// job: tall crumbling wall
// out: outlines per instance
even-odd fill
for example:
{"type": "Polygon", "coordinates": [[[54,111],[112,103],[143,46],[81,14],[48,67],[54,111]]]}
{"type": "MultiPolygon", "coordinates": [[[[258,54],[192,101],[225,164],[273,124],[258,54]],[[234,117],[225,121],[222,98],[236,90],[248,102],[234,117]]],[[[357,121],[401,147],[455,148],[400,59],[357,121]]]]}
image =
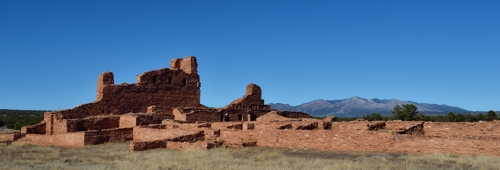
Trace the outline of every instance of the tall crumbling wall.
{"type": "Polygon", "coordinates": [[[200,79],[197,73],[196,57],[190,56],[183,59],[175,59],[170,62],[171,69],[165,68],[146,72],[137,76],[137,84],[126,84],[114,85],[113,72],[106,72],[101,74],[98,79],[97,86],[96,101],[91,103],[84,104],[69,110],[65,110],[58,112],[58,119],[62,119],[85,118],[83,117],[102,115],[147,112],[149,106],[154,106],[162,109],[157,111],[164,111],[168,108],[179,107],[198,107],[202,106],[200,103],[200,79]]]}
{"type": "Polygon", "coordinates": [[[235,100],[229,104],[226,108],[248,109],[271,109],[269,105],[265,105],[263,100],[262,97],[262,91],[260,87],[258,85],[251,83],[246,88],[246,94],[241,98],[235,100]]]}
{"type": "Polygon", "coordinates": [[[105,86],[109,85],[113,85],[114,83],[114,76],[112,72],[105,72],[99,75],[101,76],[98,77],[97,88],[96,101],[100,101],[102,99],[103,95],[103,90],[105,86]]]}

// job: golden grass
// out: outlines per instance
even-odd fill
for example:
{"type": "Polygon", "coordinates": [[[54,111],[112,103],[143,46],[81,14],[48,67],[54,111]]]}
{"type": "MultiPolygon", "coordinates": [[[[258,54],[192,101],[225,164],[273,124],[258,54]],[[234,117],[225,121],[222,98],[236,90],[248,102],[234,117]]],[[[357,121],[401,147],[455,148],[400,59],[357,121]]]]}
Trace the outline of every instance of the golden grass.
{"type": "Polygon", "coordinates": [[[170,150],[162,149],[139,152],[127,152],[128,143],[116,143],[78,148],[65,148],[15,144],[8,146],[4,144],[0,144],[0,169],[130,169],[157,169],[180,170],[214,170],[223,169],[227,170],[236,169],[240,170],[251,169],[274,169],[278,170],[299,169],[315,169],[319,170],[346,169],[474,169],[500,169],[500,158],[489,156],[463,156],[443,154],[432,154],[414,155],[399,153],[368,153],[336,152],[325,152],[295,149],[250,147],[244,148],[222,148],[210,150],[170,150]]]}

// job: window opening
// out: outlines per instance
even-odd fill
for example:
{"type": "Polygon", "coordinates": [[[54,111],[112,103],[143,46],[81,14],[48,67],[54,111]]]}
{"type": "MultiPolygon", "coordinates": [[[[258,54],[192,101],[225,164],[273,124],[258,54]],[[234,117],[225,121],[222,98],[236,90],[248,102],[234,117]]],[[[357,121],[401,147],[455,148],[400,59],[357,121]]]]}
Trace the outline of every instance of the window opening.
{"type": "Polygon", "coordinates": [[[156,75],[152,77],[152,82],[156,84],[157,82],[158,75],[157,77],[156,75]]]}
{"type": "Polygon", "coordinates": [[[250,121],[256,121],[257,116],[255,115],[257,114],[251,113],[250,116],[250,121]]]}
{"type": "Polygon", "coordinates": [[[182,85],[185,86],[187,85],[187,78],[183,78],[183,82],[182,85]]]}
{"type": "Polygon", "coordinates": [[[172,77],[170,75],[167,80],[168,85],[169,84],[172,84],[172,77]]]}

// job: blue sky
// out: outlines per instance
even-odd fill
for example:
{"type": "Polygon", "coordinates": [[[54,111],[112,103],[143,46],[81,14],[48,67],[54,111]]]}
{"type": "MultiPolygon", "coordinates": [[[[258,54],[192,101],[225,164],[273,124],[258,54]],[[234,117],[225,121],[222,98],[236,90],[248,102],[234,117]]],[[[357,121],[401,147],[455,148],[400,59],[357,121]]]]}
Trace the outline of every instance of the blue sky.
{"type": "Polygon", "coordinates": [[[262,1],[192,1],[103,1],[99,0],[51,1],[19,1],[5,0],[0,2],[0,108],[49,110],[68,109],[95,100],[96,81],[99,74],[106,71],[114,72],[115,84],[134,83],[137,75],[146,71],[169,67],[170,59],[197,56],[201,81],[201,102],[207,106],[221,107],[244,95],[246,84],[255,83],[262,87],[264,102],[297,105],[316,99],[334,100],[357,96],[365,98],[396,99],[456,106],[475,111],[500,110],[500,79],[498,75],[500,64],[500,1],[294,1],[290,0],[262,1]]]}

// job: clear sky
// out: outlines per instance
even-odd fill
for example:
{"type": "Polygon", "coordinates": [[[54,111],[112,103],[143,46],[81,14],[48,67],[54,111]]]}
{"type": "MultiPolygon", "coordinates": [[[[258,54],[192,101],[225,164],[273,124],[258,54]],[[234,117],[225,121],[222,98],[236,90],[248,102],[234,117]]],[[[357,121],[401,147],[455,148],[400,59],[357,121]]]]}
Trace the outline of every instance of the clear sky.
{"type": "Polygon", "coordinates": [[[48,110],[69,109],[95,100],[96,84],[99,74],[106,71],[114,72],[116,84],[135,83],[137,75],[146,71],[169,67],[170,59],[197,56],[201,81],[201,103],[208,106],[221,107],[244,95],[246,86],[250,83],[258,84],[263,89],[263,97],[266,103],[283,103],[297,105],[317,99],[334,100],[357,96],[365,98],[396,99],[455,106],[474,111],[500,110],[500,1],[421,0],[415,1],[375,1],[327,0],[323,1],[263,0],[157,1],[95,0],[48,1],[4,0],[0,2],[0,109],[25,109],[48,110]]]}

